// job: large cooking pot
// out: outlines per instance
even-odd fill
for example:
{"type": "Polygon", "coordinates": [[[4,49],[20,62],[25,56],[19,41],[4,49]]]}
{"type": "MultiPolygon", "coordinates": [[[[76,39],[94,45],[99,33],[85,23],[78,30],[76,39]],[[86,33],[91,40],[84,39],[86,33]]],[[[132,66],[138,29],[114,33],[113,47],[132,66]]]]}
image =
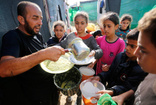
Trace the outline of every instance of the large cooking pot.
{"type": "Polygon", "coordinates": [[[64,73],[59,74],[55,74],[54,77],[54,83],[59,90],[65,95],[67,96],[71,96],[78,92],[79,88],[79,85],[81,81],[82,76],[79,70],[75,67],[72,68],[72,69],[64,73]]]}

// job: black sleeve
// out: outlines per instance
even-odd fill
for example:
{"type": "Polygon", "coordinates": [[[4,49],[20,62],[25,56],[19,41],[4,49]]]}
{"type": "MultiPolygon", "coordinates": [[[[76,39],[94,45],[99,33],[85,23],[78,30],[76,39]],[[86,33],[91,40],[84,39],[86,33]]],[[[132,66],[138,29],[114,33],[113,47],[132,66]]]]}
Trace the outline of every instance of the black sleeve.
{"type": "Polygon", "coordinates": [[[10,56],[19,57],[20,53],[20,49],[19,38],[16,32],[17,31],[9,31],[9,32],[5,34],[2,38],[2,43],[1,52],[1,56],[5,56],[9,55],[10,56]]]}
{"type": "Polygon", "coordinates": [[[128,68],[127,69],[128,71],[130,71],[127,75],[129,76],[127,78],[122,84],[118,85],[114,85],[112,88],[111,86],[111,90],[114,90],[114,95],[118,95],[131,89],[135,92],[137,88],[140,83],[145,77],[145,76],[148,74],[144,72],[139,65],[136,65],[136,66],[129,68],[129,70],[128,70],[128,68]]]}

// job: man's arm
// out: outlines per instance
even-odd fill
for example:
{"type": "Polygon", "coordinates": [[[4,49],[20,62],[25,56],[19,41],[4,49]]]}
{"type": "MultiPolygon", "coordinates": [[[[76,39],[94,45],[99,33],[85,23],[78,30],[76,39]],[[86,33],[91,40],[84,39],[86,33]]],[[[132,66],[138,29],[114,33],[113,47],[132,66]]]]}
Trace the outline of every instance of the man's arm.
{"type": "Polygon", "coordinates": [[[22,57],[16,58],[12,56],[3,56],[0,61],[0,77],[8,77],[17,75],[27,71],[41,62],[48,59],[48,60],[57,61],[62,54],[65,54],[64,49],[60,47],[49,47],[45,49],[44,49],[30,55],[22,57]]]}

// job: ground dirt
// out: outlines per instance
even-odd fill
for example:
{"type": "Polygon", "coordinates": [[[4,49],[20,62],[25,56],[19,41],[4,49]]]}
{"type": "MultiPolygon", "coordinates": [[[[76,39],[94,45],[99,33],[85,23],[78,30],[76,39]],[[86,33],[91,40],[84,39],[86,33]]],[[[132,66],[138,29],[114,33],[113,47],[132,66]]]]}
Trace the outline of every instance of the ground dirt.
{"type": "MultiPolygon", "coordinates": [[[[67,96],[63,95],[60,91],[60,97],[58,105],[76,105],[75,102],[76,104],[77,95],[76,94],[72,96],[72,102],[67,102],[66,100],[67,96]]],[[[83,101],[82,104],[83,105],[83,101]]]]}

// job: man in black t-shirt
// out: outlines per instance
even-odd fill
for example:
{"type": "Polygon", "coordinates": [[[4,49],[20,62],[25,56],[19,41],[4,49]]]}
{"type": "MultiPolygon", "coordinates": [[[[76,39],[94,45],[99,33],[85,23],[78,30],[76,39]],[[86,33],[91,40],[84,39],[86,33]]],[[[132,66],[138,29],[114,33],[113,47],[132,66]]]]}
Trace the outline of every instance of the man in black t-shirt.
{"type": "Polygon", "coordinates": [[[18,16],[17,18],[19,22],[19,26],[15,29],[8,32],[3,36],[2,43],[1,53],[0,68],[0,77],[7,77],[5,78],[0,78],[0,87],[3,92],[2,104],[7,105],[57,105],[58,100],[58,96],[57,89],[54,84],[53,81],[53,75],[43,71],[39,64],[41,62],[48,59],[48,60],[57,61],[61,55],[65,53],[64,49],[60,47],[50,47],[46,48],[46,44],[44,43],[41,35],[39,32],[42,25],[42,12],[39,6],[35,3],[26,1],[23,1],[18,4],[17,9],[18,16]]]}

